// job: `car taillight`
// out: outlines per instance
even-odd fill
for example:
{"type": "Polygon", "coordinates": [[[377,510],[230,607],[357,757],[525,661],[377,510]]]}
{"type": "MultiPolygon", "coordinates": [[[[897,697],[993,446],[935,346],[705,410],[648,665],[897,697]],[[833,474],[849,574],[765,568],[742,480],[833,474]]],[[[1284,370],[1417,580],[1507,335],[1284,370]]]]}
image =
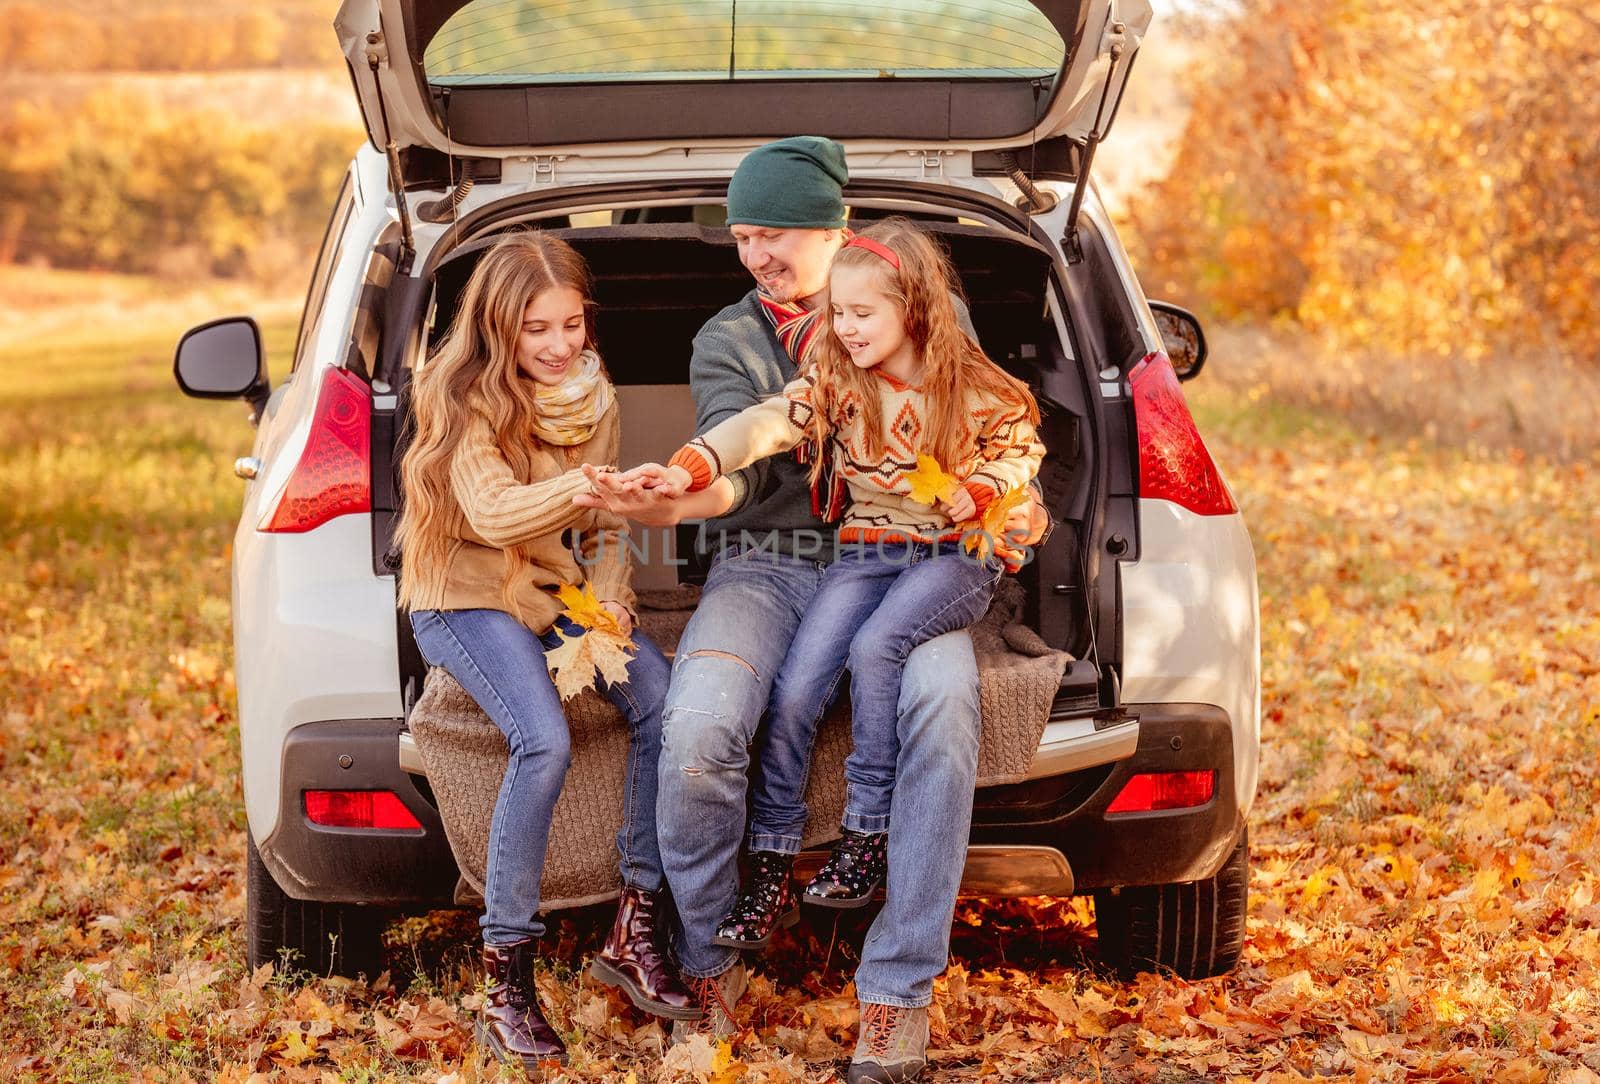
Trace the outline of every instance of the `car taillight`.
{"type": "Polygon", "coordinates": [[[337,516],[370,511],[370,397],[367,385],[345,369],[331,368],[324,373],[307,440],[274,511],[261,530],[279,533],[308,532],[337,516]]]}
{"type": "Polygon", "coordinates": [[[1214,792],[1215,771],[1210,770],[1134,774],[1126,783],[1107,809],[1107,814],[1129,813],[1199,806],[1209,802],[1214,792]]]}
{"type": "Polygon", "coordinates": [[[308,790],[304,792],[305,814],[313,824],[331,827],[373,829],[422,829],[421,824],[395,793],[387,790],[356,790],[352,791],[308,790]]]}
{"type": "Polygon", "coordinates": [[[1236,506],[1202,440],[1186,404],[1171,362],[1163,352],[1149,354],[1134,367],[1130,376],[1135,409],[1139,451],[1141,498],[1169,500],[1199,515],[1219,515],[1237,512],[1236,506]]]}

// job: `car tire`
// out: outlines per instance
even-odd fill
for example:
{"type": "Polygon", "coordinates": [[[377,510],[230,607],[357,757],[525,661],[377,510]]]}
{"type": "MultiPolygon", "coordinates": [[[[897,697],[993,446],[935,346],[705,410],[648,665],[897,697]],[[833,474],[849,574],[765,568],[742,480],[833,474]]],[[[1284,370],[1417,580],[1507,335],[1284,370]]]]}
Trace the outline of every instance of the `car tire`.
{"type": "Polygon", "coordinates": [[[247,875],[246,879],[247,957],[251,970],[270,963],[289,973],[376,978],[383,968],[382,934],[389,916],[379,908],[298,900],[285,894],[264,864],[253,840],[247,833],[247,875]]]}
{"type": "Polygon", "coordinates": [[[1105,965],[1127,980],[1141,971],[1170,971],[1187,980],[1226,974],[1237,964],[1244,940],[1248,899],[1249,855],[1248,829],[1244,829],[1232,853],[1213,877],[1193,882],[1094,891],[1099,956],[1105,965]]]}

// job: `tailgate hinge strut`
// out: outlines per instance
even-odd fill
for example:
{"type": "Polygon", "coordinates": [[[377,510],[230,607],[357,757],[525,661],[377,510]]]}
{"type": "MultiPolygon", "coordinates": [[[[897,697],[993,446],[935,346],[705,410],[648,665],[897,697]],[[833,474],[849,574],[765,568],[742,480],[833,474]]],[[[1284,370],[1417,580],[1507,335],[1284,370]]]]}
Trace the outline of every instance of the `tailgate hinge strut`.
{"type": "Polygon", "coordinates": [[[384,149],[387,161],[390,188],[395,200],[401,232],[401,248],[396,268],[398,274],[408,274],[415,255],[415,246],[411,223],[406,203],[397,145],[388,122],[382,89],[379,80],[380,63],[387,63],[388,53],[381,30],[372,30],[366,37],[367,46],[366,57],[373,81],[386,143],[384,149]]]}
{"type": "Polygon", "coordinates": [[[1093,128],[1086,136],[1080,150],[1078,174],[1067,216],[1061,243],[1070,265],[1082,262],[1083,253],[1078,227],[1078,219],[1096,149],[1104,134],[1104,113],[1115,80],[1118,64],[1126,51],[1126,25],[1119,20],[1110,24],[1103,39],[1103,45],[1107,46],[1110,59],[1093,128]]]}

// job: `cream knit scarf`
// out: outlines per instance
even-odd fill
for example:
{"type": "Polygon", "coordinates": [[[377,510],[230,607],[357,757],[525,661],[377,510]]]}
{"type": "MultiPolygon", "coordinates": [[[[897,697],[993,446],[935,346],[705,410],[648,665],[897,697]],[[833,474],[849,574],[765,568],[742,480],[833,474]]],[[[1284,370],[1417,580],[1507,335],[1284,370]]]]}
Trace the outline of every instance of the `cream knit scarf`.
{"type": "Polygon", "coordinates": [[[594,351],[584,351],[578,359],[579,368],[558,386],[537,385],[534,433],[540,440],[552,445],[569,446],[585,443],[592,438],[599,421],[610,407],[615,393],[603,370],[600,359],[594,351]]]}

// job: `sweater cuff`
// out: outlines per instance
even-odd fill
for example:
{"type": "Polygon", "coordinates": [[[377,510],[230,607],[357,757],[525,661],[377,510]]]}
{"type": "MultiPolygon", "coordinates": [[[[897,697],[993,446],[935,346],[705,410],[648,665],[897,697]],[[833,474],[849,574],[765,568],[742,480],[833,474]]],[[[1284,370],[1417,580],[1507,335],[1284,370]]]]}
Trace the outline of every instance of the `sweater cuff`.
{"type": "Polygon", "coordinates": [[[997,491],[990,485],[982,482],[968,481],[963,483],[962,487],[972,499],[975,505],[977,518],[982,518],[988,508],[998,496],[997,491]]]}
{"type": "Polygon", "coordinates": [[[707,448],[698,441],[684,446],[673,456],[668,465],[682,468],[690,474],[692,480],[688,492],[698,492],[704,490],[714,481],[717,475],[707,448]]]}

